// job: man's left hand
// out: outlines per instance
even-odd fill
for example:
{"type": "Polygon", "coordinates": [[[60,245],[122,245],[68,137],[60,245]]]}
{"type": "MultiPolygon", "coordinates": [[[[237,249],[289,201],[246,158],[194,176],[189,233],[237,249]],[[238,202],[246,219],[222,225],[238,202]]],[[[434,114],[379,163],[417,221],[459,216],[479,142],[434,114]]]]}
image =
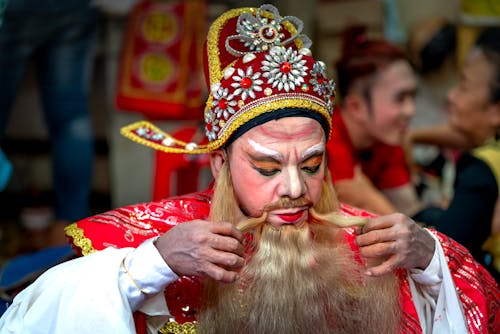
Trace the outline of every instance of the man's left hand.
{"type": "Polygon", "coordinates": [[[361,256],[367,259],[379,259],[378,264],[368,267],[366,274],[372,276],[380,276],[393,272],[396,268],[415,269],[425,269],[429,264],[433,256],[435,248],[435,241],[425,230],[408,217],[400,213],[396,213],[370,219],[368,223],[356,231],[357,235],[355,241],[359,247],[361,256]]]}

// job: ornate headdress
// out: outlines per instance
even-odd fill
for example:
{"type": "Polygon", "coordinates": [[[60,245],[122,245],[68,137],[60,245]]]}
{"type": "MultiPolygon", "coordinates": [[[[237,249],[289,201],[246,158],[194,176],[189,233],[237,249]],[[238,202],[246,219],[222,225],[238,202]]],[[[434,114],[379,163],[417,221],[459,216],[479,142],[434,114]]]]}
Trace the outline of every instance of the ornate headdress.
{"type": "Polygon", "coordinates": [[[173,153],[207,153],[224,146],[249,129],[272,119],[294,116],[300,116],[314,118],[322,125],[328,137],[330,135],[335,83],[327,78],[325,63],[312,59],[310,50],[311,40],[302,34],[303,22],[292,16],[281,17],[277,9],[271,5],[263,5],[259,8],[244,8],[229,10],[216,19],[209,30],[204,57],[206,79],[211,90],[204,110],[205,132],[209,142],[205,145],[184,142],[176,139],[146,121],[141,121],[122,128],[122,134],[132,140],[161,151],[173,153]]]}

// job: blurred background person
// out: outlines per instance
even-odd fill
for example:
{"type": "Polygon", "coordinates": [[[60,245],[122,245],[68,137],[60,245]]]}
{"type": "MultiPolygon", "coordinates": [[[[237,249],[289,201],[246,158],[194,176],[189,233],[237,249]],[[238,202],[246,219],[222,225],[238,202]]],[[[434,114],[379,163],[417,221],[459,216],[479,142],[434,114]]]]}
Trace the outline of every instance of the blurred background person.
{"type": "Polygon", "coordinates": [[[90,0],[58,1],[8,0],[3,4],[3,16],[0,28],[0,138],[4,139],[10,112],[27,69],[32,63],[35,67],[44,115],[51,143],[53,188],[54,192],[54,221],[47,245],[57,245],[65,241],[63,227],[72,222],[90,214],[89,199],[91,188],[94,153],[93,142],[93,131],[88,101],[98,13],[91,5],[90,0]]]}
{"type": "Polygon", "coordinates": [[[448,123],[429,128],[417,128],[408,133],[408,142],[415,144],[429,144],[461,150],[455,164],[455,175],[453,195],[449,203],[441,207],[435,206],[427,207],[414,215],[414,219],[432,226],[448,235],[468,248],[476,259],[490,270],[498,281],[499,277],[499,268],[494,267],[494,257],[498,257],[499,239],[494,217],[494,212],[500,190],[500,144],[499,139],[500,117],[500,27],[485,28],[479,36],[475,45],[469,52],[461,69],[459,82],[448,94],[448,105],[447,109],[448,123]],[[484,244],[489,237],[489,243],[484,244]]]}
{"type": "Polygon", "coordinates": [[[342,54],[336,65],[338,80],[337,92],[341,95],[342,104],[334,112],[333,120],[335,130],[328,144],[329,164],[335,188],[341,201],[378,214],[388,214],[398,211],[408,214],[415,213],[419,207],[419,201],[414,186],[411,181],[409,169],[405,159],[405,153],[402,147],[408,125],[415,112],[415,97],[417,89],[417,82],[411,66],[405,54],[399,47],[382,39],[368,39],[364,34],[365,28],[360,25],[344,30],[342,54]]]}

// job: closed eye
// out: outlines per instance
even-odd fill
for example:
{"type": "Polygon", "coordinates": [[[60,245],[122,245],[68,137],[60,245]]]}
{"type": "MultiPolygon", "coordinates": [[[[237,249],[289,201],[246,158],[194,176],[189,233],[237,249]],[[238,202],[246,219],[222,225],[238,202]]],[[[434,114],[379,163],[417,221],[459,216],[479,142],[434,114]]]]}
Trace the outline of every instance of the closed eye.
{"type": "Polygon", "coordinates": [[[308,158],[303,164],[304,165],[300,168],[306,173],[312,175],[316,174],[319,170],[322,164],[323,160],[323,154],[318,154],[308,158]]]}
{"type": "Polygon", "coordinates": [[[273,176],[277,174],[281,171],[281,165],[273,159],[267,160],[260,160],[252,159],[251,164],[252,168],[258,172],[260,174],[267,177],[273,176]]]}
{"type": "Polygon", "coordinates": [[[277,174],[282,170],[279,169],[274,169],[276,168],[271,169],[263,168],[259,168],[255,166],[252,167],[259,173],[264,176],[273,176],[277,174]]]}
{"type": "Polygon", "coordinates": [[[310,174],[312,175],[317,173],[321,165],[322,164],[317,164],[319,165],[312,166],[308,166],[302,167],[302,170],[308,174],[310,174]]]}

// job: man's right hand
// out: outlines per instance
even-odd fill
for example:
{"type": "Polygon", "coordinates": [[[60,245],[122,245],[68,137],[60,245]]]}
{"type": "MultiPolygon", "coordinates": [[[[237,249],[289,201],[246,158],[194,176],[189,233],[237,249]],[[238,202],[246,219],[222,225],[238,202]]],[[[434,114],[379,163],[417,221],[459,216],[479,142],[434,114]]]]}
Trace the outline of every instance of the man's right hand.
{"type": "Polygon", "coordinates": [[[171,269],[179,276],[186,275],[193,275],[203,277],[208,276],[218,281],[230,283],[238,279],[238,271],[244,264],[242,243],[243,237],[242,233],[236,227],[229,223],[221,222],[212,222],[200,220],[195,220],[180,224],[174,227],[158,239],[155,244],[163,258],[171,269]]]}

